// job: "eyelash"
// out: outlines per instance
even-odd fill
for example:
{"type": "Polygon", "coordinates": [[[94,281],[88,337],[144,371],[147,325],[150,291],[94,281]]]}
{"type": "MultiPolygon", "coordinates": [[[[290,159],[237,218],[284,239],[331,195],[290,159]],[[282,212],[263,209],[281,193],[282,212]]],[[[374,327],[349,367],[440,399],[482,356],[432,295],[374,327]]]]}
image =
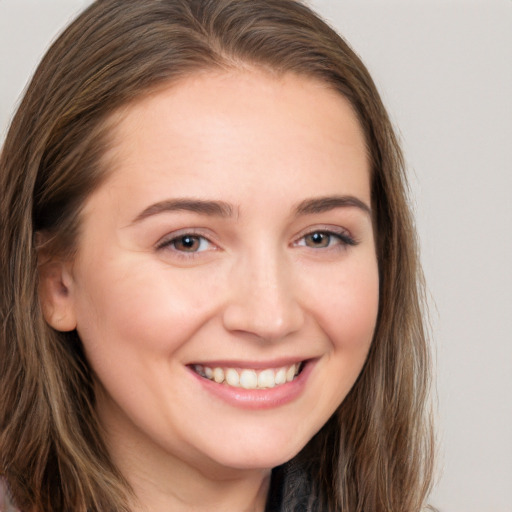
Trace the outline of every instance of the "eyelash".
{"type": "Polygon", "coordinates": [[[329,237],[329,245],[325,247],[318,247],[315,249],[333,249],[337,248],[342,249],[346,248],[348,246],[355,246],[359,243],[344,230],[341,229],[326,228],[322,229],[315,229],[306,233],[302,235],[294,245],[299,246],[304,246],[314,248],[298,242],[306,239],[308,237],[315,235],[320,235],[324,236],[329,237]],[[338,240],[338,243],[331,247],[331,242],[333,238],[338,240]]]}
{"type": "Polygon", "coordinates": [[[165,237],[162,241],[157,244],[156,249],[161,250],[169,249],[173,251],[178,257],[187,258],[191,258],[196,257],[196,255],[204,251],[189,251],[181,250],[176,248],[176,244],[181,241],[183,241],[188,238],[196,240],[200,240],[200,244],[205,241],[209,244],[214,244],[207,237],[199,233],[192,231],[188,231],[177,234],[173,234],[168,237],[165,237]]]}
{"type": "MultiPolygon", "coordinates": [[[[343,249],[349,246],[356,246],[359,242],[357,241],[344,230],[331,228],[327,229],[318,229],[312,230],[301,235],[293,244],[294,246],[308,247],[316,250],[320,249],[329,250],[343,249]],[[327,247],[311,247],[301,243],[307,236],[320,235],[329,237],[329,241],[327,247]],[[331,242],[333,238],[338,240],[339,243],[332,245],[331,242]]],[[[207,237],[199,233],[191,231],[171,235],[171,237],[167,237],[157,244],[156,249],[159,250],[171,249],[178,257],[187,258],[192,258],[205,251],[199,250],[189,251],[177,249],[176,244],[183,241],[188,238],[195,240],[199,240],[200,244],[204,243],[213,244],[207,237]]]]}

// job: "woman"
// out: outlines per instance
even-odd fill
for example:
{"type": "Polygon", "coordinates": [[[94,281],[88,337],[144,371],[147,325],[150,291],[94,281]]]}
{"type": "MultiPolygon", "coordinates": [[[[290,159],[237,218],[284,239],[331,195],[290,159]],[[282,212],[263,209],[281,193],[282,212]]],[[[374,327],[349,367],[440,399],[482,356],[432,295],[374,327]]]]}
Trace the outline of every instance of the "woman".
{"type": "Polygon", "coordinates": [[[13,121],[1,155],[2,296],[0,466],[13,502],[23,511],[216,510],[419,511],[431,485],[432,437],[425,405],[429,380],[428,354],[421,316],[421,281],[399,147],[377,91],[363,64],[339,36],[302,4],[291,0],[104,0],[93,3],[58,39],[41,63],[13,121]]]}

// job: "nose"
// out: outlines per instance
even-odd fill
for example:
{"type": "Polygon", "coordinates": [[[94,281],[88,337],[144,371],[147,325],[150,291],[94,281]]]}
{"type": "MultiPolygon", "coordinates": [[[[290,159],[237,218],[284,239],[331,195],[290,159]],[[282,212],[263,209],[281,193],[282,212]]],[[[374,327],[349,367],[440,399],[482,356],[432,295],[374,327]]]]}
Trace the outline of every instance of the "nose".
{"type": "Polygon", "coordinates": [[[228,301],[224,308],[223,317],[224,327],[231,332],[246,333],[267,341],[276,341],[282,339],[299,330],[304,323],[304,312],[297,295],[297,283],[293,276],[293,270],[284,258],[280,258],[265,251],[260,251],[259,254],[242,259],[232,271],[229,284],[230,292],[228,301]]]}

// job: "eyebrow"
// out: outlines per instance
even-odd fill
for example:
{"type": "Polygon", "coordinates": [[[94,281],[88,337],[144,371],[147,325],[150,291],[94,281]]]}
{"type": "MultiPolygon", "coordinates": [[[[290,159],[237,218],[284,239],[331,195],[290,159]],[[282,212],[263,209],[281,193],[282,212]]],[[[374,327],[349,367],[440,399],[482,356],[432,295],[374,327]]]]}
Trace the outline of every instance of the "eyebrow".
{"type": "Polygon", "coordinates": [[[186,211],[205,215],[223,217],[231,217],[233,214],[233,209],[231,205],[222,201],[215,201],[187,198],[179,199],[170,199],[161,201],[151,205],[145,209],[135,217],[131,224],[135,224],[149,217],[166,212],[186,211]]]}
{"type": "Polygon", "coordinates": [[[308,199],[299,203],[295,210],[297,216],[303,215],[323,213],[337,208],[354,207],[359,209],[371,217],[372,214],[370,206],[356,197],[352,196],[336,196],[330,196],[308,199]]]}
{"type": "MultiPolygon", "coordinates": [[[[234,209],[230,204],[223,201],[206,200],[190,198],[175,198],[161,201],[151,205],[138,214],[131,223],[132,225],[140,222],[146,218],[166,212],[186,211],[196,213],[202,215],[215,216],[223,218],[232,217],[234,209]]],[[[295,216],[299,216],[323,213],[338,208],[354,207],[359,209],[371,217],[372,214],[369,206],[361,200],[353,196],[327,196],[325,197],[307,199],[299,203],[295,209],[295,216]]]]}

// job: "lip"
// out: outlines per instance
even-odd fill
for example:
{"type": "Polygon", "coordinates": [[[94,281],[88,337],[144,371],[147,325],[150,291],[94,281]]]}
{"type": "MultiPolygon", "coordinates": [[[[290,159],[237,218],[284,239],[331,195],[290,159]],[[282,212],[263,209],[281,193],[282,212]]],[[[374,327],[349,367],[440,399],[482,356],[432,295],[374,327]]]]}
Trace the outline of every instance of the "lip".
{"type": "Polygon", "coordinates": [[[191,364],[187,364],[187,366],[192,366],[196,364],[213,368],[214,367],[221,367],[241,369],[251,369],[256,370],[273,369],[277,369],[282,367],[309,361],[314,358],[303,357],[305,358],[286,358],[274,359],[270,361],[255,361],[233,360],[234,359],[226,360],[217,360],[199,361],[195,361],[191,364]]]}
{"type": "Polygon", "coordinates": [[[192,368],[188,367],[189,372],[199,383],[206,392],[234,407],[245,409],[259,410],[276,408],[284,405],[299,397],[303,391],[310,375],[316,363],[317,359],[297,360],[289,360],[269,363],[253,363],[237,361],[224,362],[220,361],[201,363],[208,366],[228,366],[232,368],[262,369],[279,367],[288,364],[304,362],[302,370],[293,381],[269,389],[247,389],[220,384],[200,376],[192,368]]]}

